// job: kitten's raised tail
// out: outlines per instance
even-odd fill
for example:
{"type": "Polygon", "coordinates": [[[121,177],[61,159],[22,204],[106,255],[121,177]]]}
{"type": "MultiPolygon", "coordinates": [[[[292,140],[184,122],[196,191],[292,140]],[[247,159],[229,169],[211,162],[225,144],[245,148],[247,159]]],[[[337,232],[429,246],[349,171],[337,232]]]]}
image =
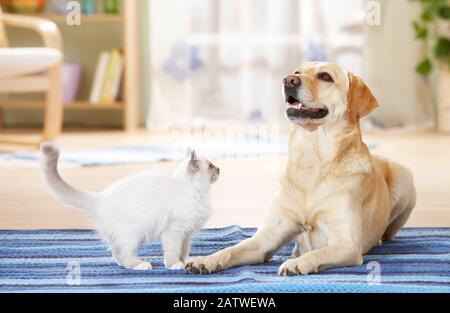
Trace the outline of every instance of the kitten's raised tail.
{"type": "Polygon", "coordinates": [[[59,156],[59,148],[53,144],[48,142],[46,142],[41,144],[42,162],[42,168],[45,180],[56,197],[65,203],[74,207],[86,209],[91,211],[96,209],[98,206],[99,197],[97,193],[79,190],[65,182],[60,175],[57,168],[59,156]]]}

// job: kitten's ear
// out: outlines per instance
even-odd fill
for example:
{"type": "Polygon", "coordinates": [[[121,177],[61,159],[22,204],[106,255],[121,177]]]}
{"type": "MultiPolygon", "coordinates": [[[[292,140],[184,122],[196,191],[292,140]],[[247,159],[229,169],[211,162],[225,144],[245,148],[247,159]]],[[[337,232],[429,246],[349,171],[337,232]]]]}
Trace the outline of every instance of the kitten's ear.
{"type": "Polygon", "coordinates": [[[200,166],[198,158],[196,154],[195,150],[188,149],[190,150],[190,154],[189,169],[192,173],[198,172],[200,170],[200,166]]]}
{"type": "Polygon", "coordinates": [[[191,161],[196,160],[198,160],[197,154],[196,154],[195,150],[192,149],[190,153],[191,161]]]}

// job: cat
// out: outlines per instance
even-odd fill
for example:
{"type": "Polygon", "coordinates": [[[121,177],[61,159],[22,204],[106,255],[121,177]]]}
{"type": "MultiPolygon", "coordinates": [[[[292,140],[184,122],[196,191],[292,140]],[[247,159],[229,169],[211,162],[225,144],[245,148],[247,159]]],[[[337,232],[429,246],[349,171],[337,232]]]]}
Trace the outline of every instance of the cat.
{"type": "Polygon", "coordinates": [[[41,145],[42,161],[42,168],[45,180],[53,193],[62,201],[69,205],[87,210],[96,222],[96,229],[99,234],[108,245],[116,262],[127,269],[142,270],[148,270],[153,269],[151,263],[141,260],[137,255],[137,250],[140,244],[161,240],[164,253],[164,265],[170,269],[184,269],[184,264],[189,256],[192,236],[204,225],[211,213],[210,197],[209,192],[211,185],[217,181],[220,173],[220,169],[206,159],[197,157],[195,150],[189,150],[186,157],[177,167],[171,175],[151,172],[146,172],[131,176],[118,181],[100,192],[92,192],[79,190],[70,185],[61,178],[57,168],[59,156],[59,150],[54,144],[46,142],[41,145]]]}

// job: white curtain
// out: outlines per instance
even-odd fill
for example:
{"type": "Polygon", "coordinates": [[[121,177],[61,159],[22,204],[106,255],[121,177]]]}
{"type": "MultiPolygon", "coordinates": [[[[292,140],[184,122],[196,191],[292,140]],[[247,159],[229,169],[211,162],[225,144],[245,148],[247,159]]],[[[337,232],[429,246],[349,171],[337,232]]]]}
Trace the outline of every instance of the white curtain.
{"type": "Polygon", "coordinates": [[[361,24],[362,0],[349,0],[344,2],[331,0],[191,0],[149,0],[151,66],[149,115],[147,121],[148,127],[158,129],[182,125],[188,126],[199,121],[229,121],[238,122],[259,121],[278,123],[284,120],[284,106],[281,96],[281,81],[283,76],[293,71],[305,60],[335,60],[357,72],[361,70],[362,29],[361,24]]]}
{"type": "Polygon", "coordinates": [[[379,0],[381,12],[380,26],[367,26],[367,48],[365,55],[366,72],[365,77],[369,85],[380,102],[380,106],[373,114],[375,121],[382,127],[405,126],[413,126],[419,128],[425,128],[433,125],[433,108],[428,85],[426,80],[415,72],[415,67],[425,55],[425,46],[414,38],[414,34],[411,22],[419,17],[419,5],[409,0],[379,0]]]}

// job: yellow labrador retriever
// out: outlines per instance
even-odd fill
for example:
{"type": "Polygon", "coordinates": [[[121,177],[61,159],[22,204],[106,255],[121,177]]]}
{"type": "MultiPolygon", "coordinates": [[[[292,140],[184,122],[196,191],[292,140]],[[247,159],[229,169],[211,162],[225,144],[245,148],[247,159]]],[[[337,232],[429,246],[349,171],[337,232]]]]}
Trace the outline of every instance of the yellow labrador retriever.
{"type": "Polygon", "coordinates": [[[391,240],[406,221],[415,205],[416,195],[412,173],[400,164],[378,157],[372,156],[361,138],[359,119],[369,114],[378,106],[377,100],[361,79],[332,63],[306,63],[293,74],[285,77],[283,81],[284,94],[287,106],[286,116],[293,124],[289,146],[289,158],[284,176],[281,180],[281,189],[275,197],[263,224],[254,236],[234,246],[204,257],[193,258],[186,265],[186,270],[195,273],[210,273],[236,266],[261,263],[270,259],[278,249],[292,239],[297,241],[291,258],[280,266],[278,275],[307,274],[329,268],[362,264],[364,255],[381,240],[391,240]]]}

